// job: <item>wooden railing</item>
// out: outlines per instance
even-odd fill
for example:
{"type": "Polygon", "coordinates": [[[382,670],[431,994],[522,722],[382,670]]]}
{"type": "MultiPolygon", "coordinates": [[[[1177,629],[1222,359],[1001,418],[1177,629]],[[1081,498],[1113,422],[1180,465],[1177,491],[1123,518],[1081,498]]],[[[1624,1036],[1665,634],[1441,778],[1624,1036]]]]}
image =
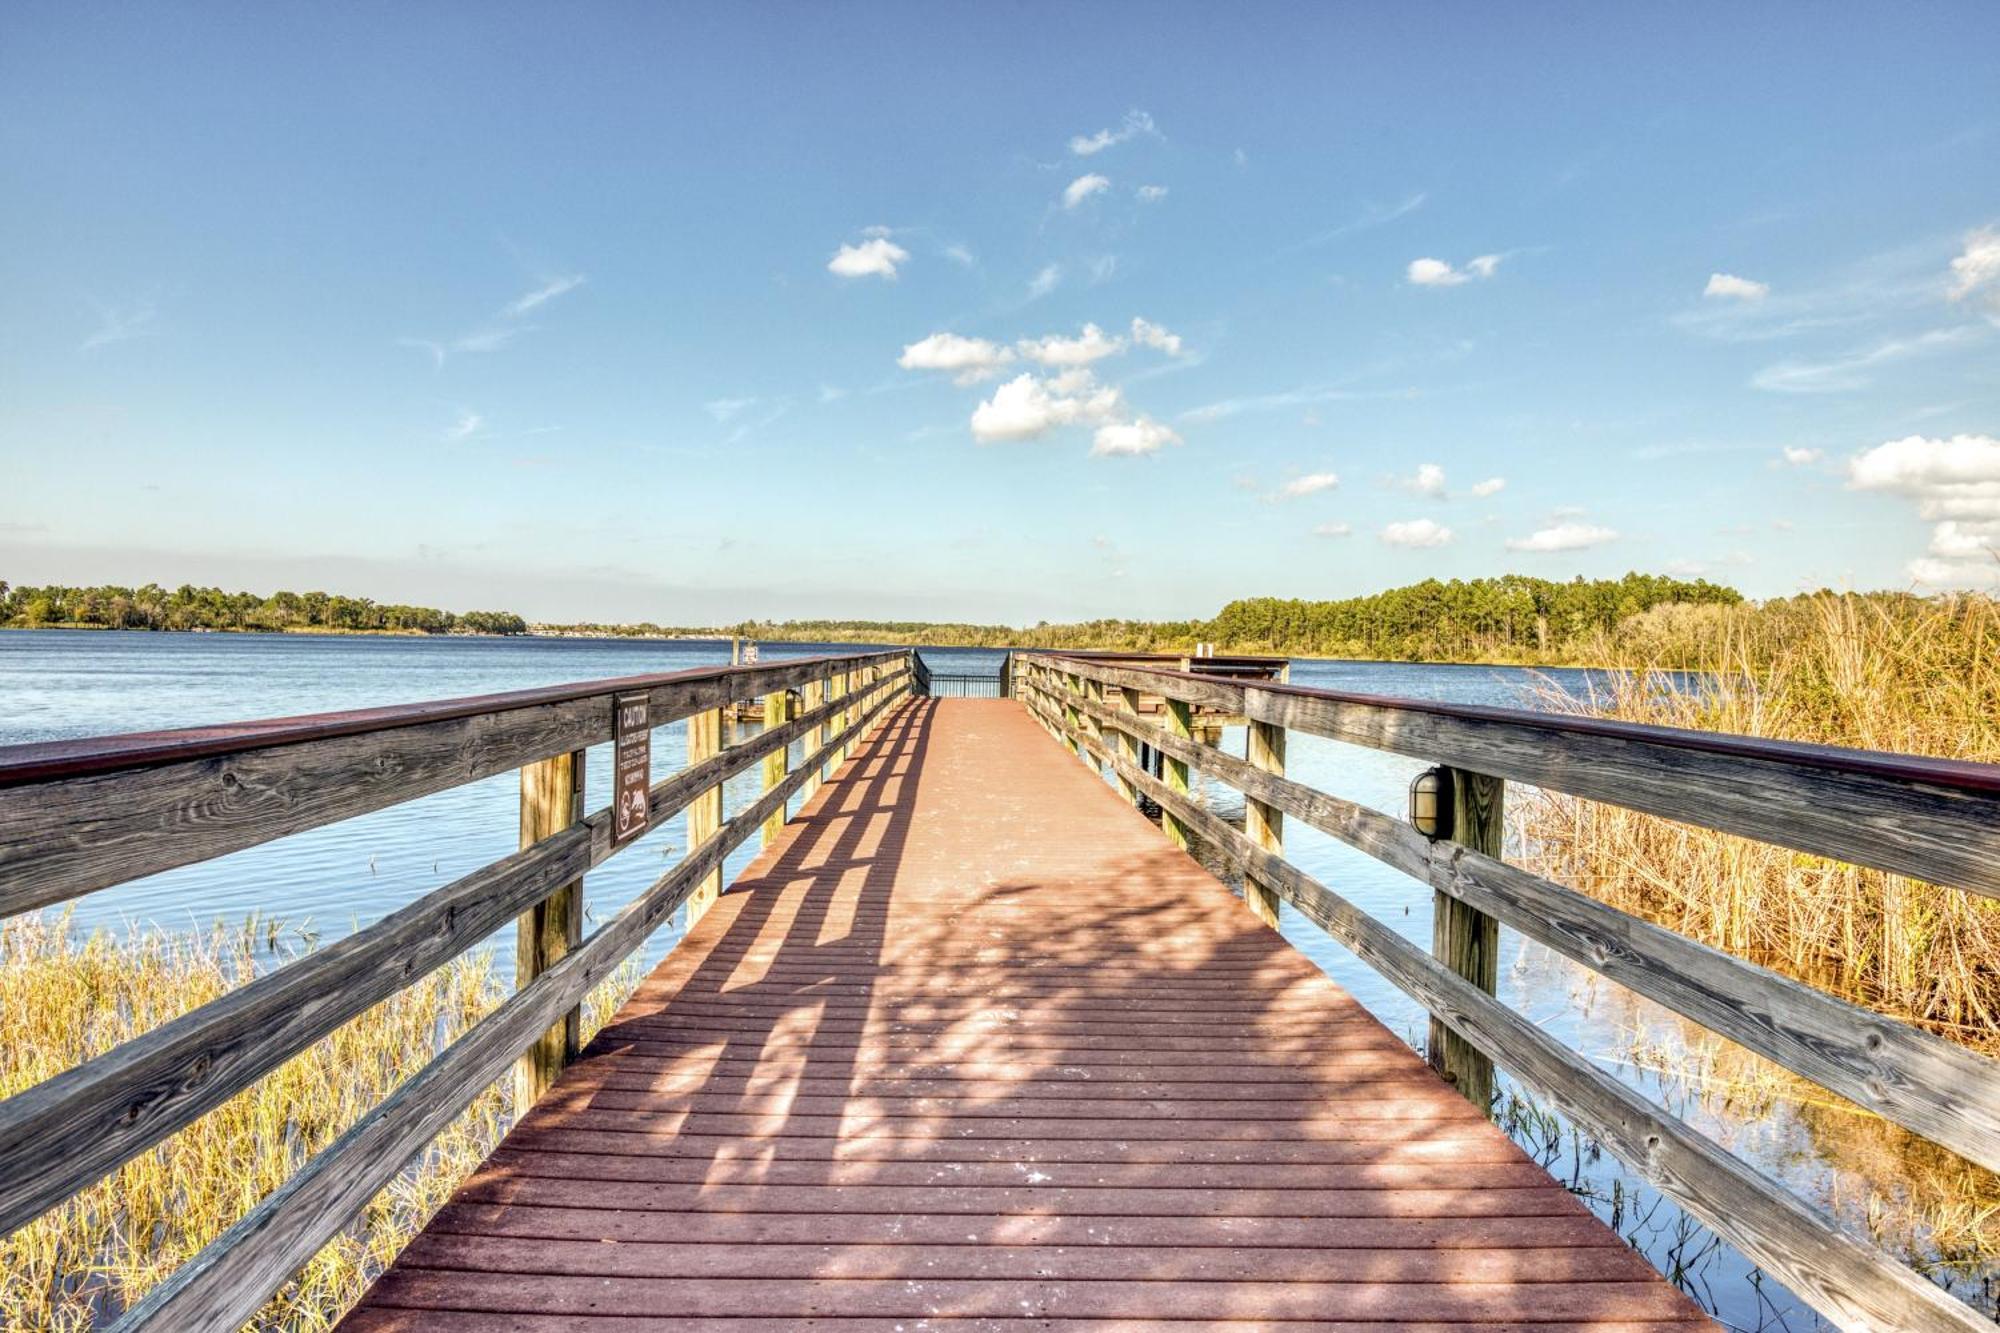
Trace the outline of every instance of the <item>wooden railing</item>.
{"type": "Polygon", "coordinates": [[[1287,901],[1425,1007],[1433,1017],[1429,1061],[1481,1105],[1489,1103],[1495,1062],[1541,1094],[1640,1174],[1842,1328],[1992,1330],[1992,1322],[1898,1261],[1854,1239],[1771,1179],[1594,1065],[1495,998],[1497,927],[1501,923],[1779,1065],[1986,1168],[2000,1171],[2000,1062],[1683,937],[1500,859],[1504,783],[1520,782],[2000,898],[2000,768],[1529,712],[1359,696],[1210,674],[1114,664],[1069,655],[1015,655],[1016,692],[1045,727],[1093,768],[1107,768],[1124,796],[1158,803],[1166,836],[1180,846],[1196,835],[1244,875],[1247,901],[1268,922],[1287,901]],[[1286,732],[1363,745],[1443,765],[1451,832],[1430,840],[1408,823],[1285,777],[1286,732]],[[1427,954],[1283,857],[1282,820],[1297,819],[1432,886],[1436,902],[1433,951],[1427,954]],[[1246,759],[1194,739],[1187,722],[1193,707],[1248,719],[1246,759]],[[1234,787],[1246,797],[1246,827],[1239,832],[1191,795],[1190,769],[1234,787]],[[1142,742],[1165,756],[1160,778],[1138,762],[1142,742]],[[1139,715],[1142,696],[1166,701],[1158,718],[1139,715]]]}
{"type": "Polygon", "coordinates": [[[518,918],[517,991],[120,1319],[117,1329],[237,1328],[486,1087],[515,1067],[518,1114],[576,1052],[578,1005],[684,903],[691,922],[719,891],[724,857],[756,833],[773,836],[793,795],[809,794],[911,684],[913,655],[899,650],[638,677],[416,705],[190,730],[0,748],[0,915],[14,914],[518,768],[522,772],[521,850],[444,886],[323,950],[308,954],[105,1054],[0,1103],[0,1235],[25,1224],[212,1109],[312,1043],[518,918]],[[644,699],[646,729],[688,719],[688,765],[645,789],[648,828],[685,810],[690,831],[685,857],[587,938],[581,936],[581,876],[619,851],[612,808],[582,813],[584,750],[614,737],[614,707],[644,699]],[[721,784],[763,760],[762,797],[725,823],[721,784]],[[723,710],[762,697],[767,727],[725,749],[723,710]],[[803,737],[806,762],[789,771],[787,748],[803,737]]]}

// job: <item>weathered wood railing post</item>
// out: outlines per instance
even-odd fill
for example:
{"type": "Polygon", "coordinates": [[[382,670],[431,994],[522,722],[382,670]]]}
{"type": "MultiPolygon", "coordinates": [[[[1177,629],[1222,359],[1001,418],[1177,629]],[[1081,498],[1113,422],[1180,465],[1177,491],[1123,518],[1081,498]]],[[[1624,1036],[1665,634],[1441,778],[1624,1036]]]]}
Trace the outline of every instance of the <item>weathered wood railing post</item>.
{"type": "MultiPolygon", "coordinates": [[[[692,798],[686,809],[686,849],[690,854],[721,829],[723,821],[723,787],[719,784],[692,798]]],[[[694,713],[687,719],[687,756],[689,765],[693,766],[720,753],[723,745],[724,708],[713,708],[694,713]]],[[[720,896],[723,870],[719,867],[703,878],[686,901],[686,925],[691,928],[720,896]]]]}
{"type": "Polygon", "coordinates": [[[1064,671],[1058,680],[1062,695],[1060,705],[1062,718],[1065,726],[1063,741],[1071,753],[1088,762],[1081,745],[1073,734],[1082,727],[1081,718],[1068,697],[1081,691],[1077,678],[1064,671]]]}
{"type": "MultiPolygon", "coordinates": [[[[1434,891],[1433,956],[1489,995],[1497,992],[1498,920],[1442,892],[1434,891]]],[[[1497,859],[1503,853],[1504,781],[1462,769],[1445,768],[1450,790],[1450,837],[1465,846],[1497,859]]],[[[1428,1058],[1433,1068],[1483,1110],[1491,1104],[1494,1090],[1493,1064],[1489,1058],[1433,1017],[1429,1025],[1428,1058]]]]}
{"type": "MultiPolygon", "coordinates": [[[[834,698],[843,699],[850,689],[851,673],[844,668],[832,675],[830,687],[834,698]]],[[[829,734],[837,736],[844,730],[851,715],[851,705],[844,705],[832,715],[829,725],[829,734]]],[[[823,767],[822,780],[830,779],[845,757],[846,747],[842,746],[834,749],[823,767]]]]}
{"type": "MultiPolygon", "coordinates": [[[[1285,773],[1286,733],[1282,726],[1251,720],[1247,722],[1246,759],[1256,769],[1281,776],[1285,773]]],[[[1283,853],[1283,815],[1279,809],[1262,801],[1245,796],[1245,834],[1258,846],[1276,853],[1283,853]]],[[[1279,897],[1274,888],[1246,874],[1244,882],[1244,900],[1254,913],[1267,924],[1275,927],[1279,920],[1279,897]]]]}
{"type": "MultiPolygon", "coordinates": [[[[803,688],[802,709],[808,714],[824,706],[828,697],[828,680],[816,679],[806,683],[803,688]]],[[[822,721],[808,729],[803,740],[804,754],[809,758],[819,749],[829,731],[822,721]]],[[[823,773],[816,769],[807,776],[801,789],[801,803],[812,799],[822,782],[823,773]]]]}
{"type": "MultiPolygon", "coordinates": [[[[1163,698],[1165,730],[1184,741],[1193,741],[1192,710],[1188,703],[1170,698],[1163,698]]],[[[1163,759],[1164,781],[1171,792],[1186,795],[1191,790],[1189,765],[1185,761],[1168,756],[1163,759]]],[[[1162,815],[1162,830],[1173,845],[1183,850],[1188,849],[1191,840],[1189,827],[1179,816],[1163,808],[1162,815]]]]}
{"type": "MultiPolygon", "coordinates": [[[[780,689],[766,693],[764,700],[764,726],[767,731],[782,727],[796,716],[790,690],[780,689]]],[[[789,747],[779,747],[765,756],[763,762],[763,791],[769,792],[782,783],[789,773],[789,747]]],[[[786,812],[781,806],[767,818],[761,828],[761,845],[767,849],[776,841],[786,821],[786,812]]]]}
{"type": "MultiPolygon", "coordinates": [[[[584,752],[579,750],[530,764],[520,769],[520,846],[525,849],[579,821],[584,815],[584,752]]],[[[582,941],[582,878],[560,886],[517,918],[516,990],[524,988],[582,941]]],[[[524,1114],[577,1055],[580,1043],[580,1013],[574,1007],[537,1039],[515,1063],[515,1115],[524,1114]]]]}
{"type": "MultiPolygon", "coordinates": [[[[1135,689],[1113,686],[1106,690],[1106,697],[1116,696],[1116,706],[1124,725],[1116,729],[1118,754],[1125,762],[1136,768],[1141,767],[1141,746],[1135,734],[1139,721],[1140,694],[1135,689]]],[[[1114,772],[1114,776],[1117,789],[1121,796],[1136,807],[1141,803],[1140,790],[1122,774],[1114,772]]]]}

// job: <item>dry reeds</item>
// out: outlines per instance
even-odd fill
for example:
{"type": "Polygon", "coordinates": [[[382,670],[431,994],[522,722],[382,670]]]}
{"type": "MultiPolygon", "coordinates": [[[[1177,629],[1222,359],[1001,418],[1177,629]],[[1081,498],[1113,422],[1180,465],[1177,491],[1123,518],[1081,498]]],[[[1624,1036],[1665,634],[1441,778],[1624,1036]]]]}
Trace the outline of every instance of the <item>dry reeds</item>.
{"type": "MultiPolygon", "coordinates": [[[[1517,808],[1524,858],[1545,873],[1638,916],[1980,1051],[2000,1056],[2000,905],[1980,894],[1932,885],[1554,793],[1532,791],[1517,808]]],[[[1753,607],[1660,608],[1626,621],[1606,653],[1650,666],[1615,674],[1587,699],[1549,690],[1549,705],[1628,721],[1987,762],[2000,761],[2000,602],[1974,595],[1935,599],[1824,593],[1753,607]]],[[[1689,1031],[1673,1050],[1651,1048],[1639,1062],[1684,1085],[1732,1119],[1761,1118],[1774,1098],[1789,1102],[1823,1160],[1873,1184],[1861,1195],[1822,1201],[1923,1263],[1971,1270],[2000,1253],[2000,1179],[1724,1043],[1689,1031]]]]}
{"type": "MultiPolygon", "coordinates": [[[[263,1198],[505,997],[483,952],[456,960],[335,1031],[212,1112],[0,1242],[0,1325],[10,1329],[81,1330],[106,1324],[263,1198]]],[[[29,916],[0,924],[0,1098],[28,1088],[227,992],[304,945],[271,928],[216,929],[197,935],[73,938],[66,919],[29,916]]],[[[488,1089],[260,1311],[252,1327],[306,1331],[330,1326],[494,1145],[510,1120],[510,1079],[488,1089]]],[[[630,966],[591,998],[585,1030],[601,1026],[638,977],[630,966]]]]}

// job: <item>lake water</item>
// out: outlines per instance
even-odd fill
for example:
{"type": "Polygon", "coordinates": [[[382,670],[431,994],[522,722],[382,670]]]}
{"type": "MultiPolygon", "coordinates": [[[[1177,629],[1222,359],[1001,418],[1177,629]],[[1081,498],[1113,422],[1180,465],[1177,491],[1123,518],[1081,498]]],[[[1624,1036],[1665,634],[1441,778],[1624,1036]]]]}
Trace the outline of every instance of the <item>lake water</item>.
{"type": "MultiPolygon", "coordinates": [[[[727,641],[272,636],[0,631],[0,744],[165,728],[442,698],[728,663],[727,641]]],[[[258,912],[328,941],[516,848],[518,781],[511,772],[369,815],[89,895],[73,906],[76,929],[193,928],[258,912]]],[[[1672,1016],[1503,929],[1500,992],[1506,1001],[1607,1070],[1688,1118],[1728,1147],[1848,1221],[1865,1214],[1866,1181],[1825,1149],[1815,1121],[1785,1099],[1758,1101],[1754,1115],[1635,1064],[1631,1051],[1679,1050],[1690,1038],[1672,1016]]],[[[1722,1321],[1735,1328],[1807,1330],[1824,1326],[1808,1310],[1640,1181],[1554,1120],[1511,1125],[1525,1144],[1722,1321]]],[[[1534,707],[1542,690],[1587,691],[1591,677],[1580,671],[1297,660],[1294,684],[1476,704],[1534,707]]],[[[1431,890],[1294,821],[1285,830],[1287,857],[1428,949],[1431,890]]],[[[1288,740],[1287,772],[1309,785],[1397,813],[1419,762],[1297,734],[1288,740]]],[[[1292,941],[1398,1033],[1421,1045],[1427,1024],[1421,1009],[1288,907],[1281,928],[1292,941]]],[[[586,882],[587,920],[601,921],[672,865],[685,847],[683,822],[674,819],[590,874],[586,882]]],[[[933,672],[993,673],[1002,654],[986,650],[923,650],[933,672]]],[[[609,804],[609,746],[594,749],[587,763],[588,809],[609,804]]],[[[656,776],[685,754],[685,723],[655,731],[656,776]]],[[[753,766],[725,794],[730,814],[755,800],[761,779],[753,766]]],[[[854,648],[775,643],[762,648],[765,661],[854,648]]],[[[1241,796],[1205,783],[1203,797],[1223,813],[1240,818],[1241,796]]],[[[644,961],[660,959],[680,937],[678,920],[650,940],[644,961]]],[[[502,977],[511,975],[512,926],[492,938],[502,977]]],[[[755,839],[732,856],[724,879],[733,878],[754,853],[755,839]]],[[[1242,754],[1241,728],[1226,733],[1225,747],[1242,754]]]]}

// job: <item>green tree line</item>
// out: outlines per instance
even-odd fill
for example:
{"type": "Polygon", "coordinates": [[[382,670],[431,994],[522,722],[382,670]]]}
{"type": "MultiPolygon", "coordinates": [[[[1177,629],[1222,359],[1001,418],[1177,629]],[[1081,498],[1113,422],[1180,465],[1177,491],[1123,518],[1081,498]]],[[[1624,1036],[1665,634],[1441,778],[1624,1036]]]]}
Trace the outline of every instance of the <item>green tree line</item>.
{"type": "Polygon", "coordinates": [[[311,630],[363,632],[522,634],[529,626],[518,614],[501,611],[454,612],[423,606],[378,603],[370,599],[316,591],[302,592],[280,591],[266,596],[184,584],[172,591],[153,583],[142,586],[12,586],[0,580],[0,625],[19,627],[69,626],[113,629],[266,631],[311,630]]]}
{"type": "Polygon", "coordinates": [[[1744,600],[1737,590],[1708,582],[1629,572],[1622,579],[1557,581],[1515,575],[1469,580],[1432,580],[1361,597],[1327,600],[1256,598],[1233,600],[1209,620],[1151,621],[1112,619],[1028,627],[888,621],[799,620],[743,622],[720,631],[754,639],[1154,652],[1186,651],[1199,642],[1214,643],[1221,652],[1405,660],[1565,661],[1597,656],[1622,622],[1661,606],[1735,606],[1744,600]]]}

